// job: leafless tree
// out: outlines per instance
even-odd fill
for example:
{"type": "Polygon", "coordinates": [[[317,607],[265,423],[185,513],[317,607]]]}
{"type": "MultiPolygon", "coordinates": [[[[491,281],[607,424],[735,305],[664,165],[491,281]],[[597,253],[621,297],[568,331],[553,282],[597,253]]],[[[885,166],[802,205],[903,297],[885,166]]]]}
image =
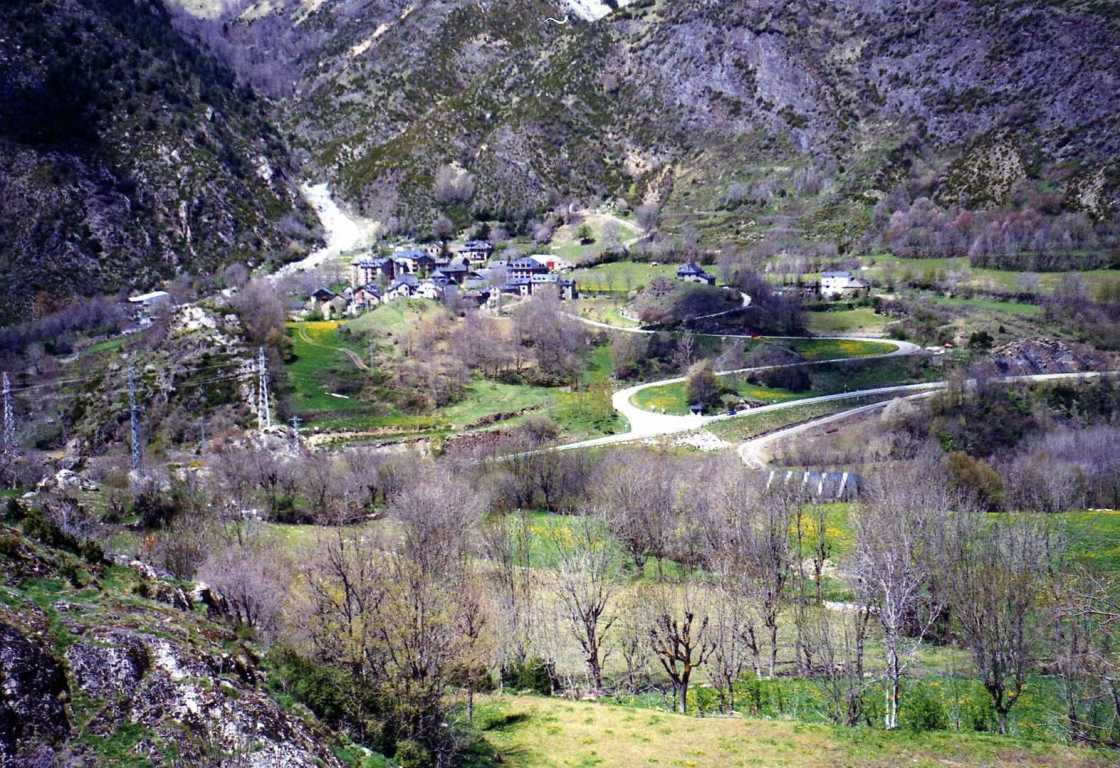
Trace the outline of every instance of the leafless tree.
{"type": "Polygon", "coordinates": [[[432,226],[432,236],[441,242],[445,242],[451,239],[455,233],[455,227],[453,222],[448,217],[441,215],[434,220],[432,226]]]}
{"type": "Polygon", "coordinates": [[[695,361],[696,359],[695,337],[690,333],[683,333],[679,339],[673,357],[673,361],[676,368],[682,372],[686,372],[695,361]]]}
{"type": "Polygon", "coordinates": [[[603,532],[592,518],[584,517],[573,527],[571,539],[556,539],[558,565],[554,588],[570,629],[582,649],[589,679],[596,690],[603,690],[603,665],[609,653],[608,636],[616,617],[607,612],[617,592],[615,555],[602,536],[603,532]]]}
{"type": "Polygon", "coordinates": [[[1044,527],[1036,521],[1022,518],[992,522],[983,519],[983,514],[967,509],[958,509],[952,518],[946,550],[945,570],[948,574],[953,616],[958,620],[964,642],[971,652],[980,679],[990,696],[997,716],[1000,733],[1007,733],[1009,713],[1022,694],[1038,641],[1034,619],[1056,554],[1053,542],[1044,527]]]}
{"type": "Polygon", "coordinates": [[[908,471],[897,470],[883,475],[871,489],[868,502],[860,506],[856,519],[855,585],[860,601],[875,608],[882,630],[885,655],[886,704],[885,723],[887,728],[897,728],[903,676],[908,663],[942,610],[944,597],[934,594],[930,588],[937,568],[936,554],[940,544],[946,512],[953,506],[935,467],[921,461],[908,471]]]}
{"type": "Polygon", "coordinates": [[[262,279],[254,279],[245,285],[232,301],[233,307],[237,311],[251,343],[278,346],[284,338],[284,324],[287,318],[283,299],[273,282],[262,279]]]}
{"type": "Polygon", "coordinates": [[[454,165],[443,165],[437,170],[433,188],[433,192],[438,202],[447,205],[469,202],[473,198],[476,187],[475,177],[464,169],[454,165]]]}
{"type": "Polygon", "coordinates": [[[662,582],[653,591],[652,597],[654,608],[649,629],[650,649],[672,683],[678,712],[684,715],[687,711],[687,697],[692,675],[707,662],[715,648],[710,631],[710,620],[699,590],[685,579],[677,583],[662,582]]]}
{"type": "Polygon", "coordinates": [[[237,623],[251,628],[266,638],[276,631],[287,591],[289,570],[284,553],[258,546],[241,546],[233,545],[212,553],[199,568],[198,577],[221,594],[237,623]]]}
{"type": "Polygon", "coordinates": [[[643,589],[635,589],[619,597],[617,613],[618,618],[614,626],[614,641],[625,668],[626,690],[632,694],[638,693],[644,680],[647,678],[650,659],[649,637],[650,612],[643,589]]]}
{"type": "Polygon", "coordinates": [[[595,509],[610,531],[621,543],[633,561],[638,571],[643,571],[648,558],[658,558],[658,566],[669,550],[679,510],[674,468],[667,457],[642,451],[614,453],[605,457],[603,466],[597,477],[593,503],[595,509]]]}
{"type": "Polygon", "coordinates": [[[753,619],[750,608],[736,579],[722,575],[717,584],[712,585],[711,604],[711,629],[712,651],[710,656],[708,674],[719,695],[723,711],[728,714],[735,712],[735,686],[750,660],[757,660],[757,643],[752,646],[750,641],[753,637],[753,619]]]}
{"type": "Polygon", "coordinates": [[[492,566],[491,577],[496,587],[493,591],[497,610],[496,620],[501,622],[497,635],[501,640],[497,649],[499,665],[508,667],[525,662],[529,654],[536,583],[529,557],[531,551],[529,518],[525,512],[493,515],[481,528],[483,553],[492,566]]]}
{"type": "Polygon", "coordinates": [[[1055,667],[1063,688],[1067,727],[1071,741],[1114,747],[1120,746],[1120,665],[1120,591],[1115,580],[1081,569],[1053,580],[1051,609],[1053,625],[1051,644],[1055,667]]]}
{"type": "Polygon", "coordinates": [[[646,233],[650,233],[656,229],[659,217],[659,211],[657,206],[649,202],[638,207],[635,212],[635,216],[638,223],[646,233]]]}
{"type": "Polygon", "coordinates": [[[864,716],[866,692],[869,686],[865,665],[865,658],[872,613],[868,605],[856,605],[837,609],[817,609],[806,623],[803,642],[810,648],[817,665],[813,672],[820,684],[829,704],[829,717],[836,724],[856,726],[864,716]]]}

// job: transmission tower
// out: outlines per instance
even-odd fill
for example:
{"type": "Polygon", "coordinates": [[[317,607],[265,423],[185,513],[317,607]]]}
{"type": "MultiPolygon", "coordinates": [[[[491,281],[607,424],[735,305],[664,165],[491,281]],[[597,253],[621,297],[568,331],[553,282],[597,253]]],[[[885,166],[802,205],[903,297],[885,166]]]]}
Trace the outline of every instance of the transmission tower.
{"type": "Polygon", "coordinates": [[[271,427],[269,395],[269,384],[266,353],[263,346],[259,348],[257,365],[258,371],[258,425],[261,430],[271,427]]]}
{"type": "Polygon", "coordinates": [[[3,424],[2,445],[3,451],[16,451],[16,441],[14,411],[9,374],[4,372],[2,378],[3,402],[3,424]]]}
{"type": "Polygon", "coordinates": [[[141,409],[137,401],[135,378],[135,367],[130,365],[128,369],[128,386],[131,444],[131,456],[130,465],[132,470],[140,470],[142,462],[142,449],[140,423],[140,415],[141,409]]]}

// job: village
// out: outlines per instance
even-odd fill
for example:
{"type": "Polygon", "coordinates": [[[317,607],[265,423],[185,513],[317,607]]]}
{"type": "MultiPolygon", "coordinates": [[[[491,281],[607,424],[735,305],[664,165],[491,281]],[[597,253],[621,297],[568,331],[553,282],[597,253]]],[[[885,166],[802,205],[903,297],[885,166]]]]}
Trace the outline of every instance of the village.
{"type": "Polygon", "coordinates": [[[322,285],[309,296],[302,315],[326,320],[360,315],[380,305],[401,299],[424,298],[445,303],[465,302],[468,306],[494,308],[503,294],[525,299],[544,286],[554,288],[562,300],[573,300],[579,297],[575,281],[563,276],[573,270],[573,265],[565,260],[549,255],[535,255],[504,258],[494,256],[494,246],[486,240],[469,240],[452,255],[443,244],[397,250],[386,256],[363,254],[351,260],[347,284],[339,291],[322,285]]]}

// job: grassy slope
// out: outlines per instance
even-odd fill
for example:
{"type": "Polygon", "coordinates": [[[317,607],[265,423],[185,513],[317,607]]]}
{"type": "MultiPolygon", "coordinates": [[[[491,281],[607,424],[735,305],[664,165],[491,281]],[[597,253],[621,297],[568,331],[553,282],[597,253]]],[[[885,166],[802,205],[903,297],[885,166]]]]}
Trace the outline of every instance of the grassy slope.
{"type": "Polygon", "coordinates": [[[858,307],[850,310],[806,312],[805,316],[807,327],[810,333],[819,334],[855,333],[872,334],[882,333],[889,320],[886,316],[876,314],[870,307],[858,307]]]}
{"type": "MultiPolygon", "coordinates": [[[[726,377],[722,381],[742,397],[771,404],[848,390],[868,389],[912,380],[912,375],[907,370],[903,358],[889,358],[863,364],[847,364],[851,368],[828,366],[811,369],[814,383],[812,389],[800,392],[754,385],[743,380],[729,381],[726,377]]],[[[805,339],[792,341],[788,344],[808,360],[839,359],[881,354],[895,347],[887,343],[852,340],[805,339]]],[[[679,382],[641,390],[633,396],[632,402],[644,409],[673,414],[686,414],[688,410],[685,382],[679,382]]]]}
{"type": "Polygon", "coordinates": [[[604,291],[621,292],[643,288],[656,277],[674,277],[679,264],[660,264],[655,266],[647,263],[628,261],[606,263],[593,267],[574,270],[570,276],[575,280],[580,290],[600,292],[604,291]]]}
{"type": "Polygon", "coordinates": [[[690,768],[723,768],[731,766],[789,766],[793,767],[878,766],[1108,766],[1109,756],[1085,750],[978,735],[891,733],[861,729],[846,731],[830,727],[778,721],[689,717],[602,704],[527,697],[490,697],[480,708],[478,719],[485,738],[500,754],[503,764],[522,768],[567,768],[659,766],[686,766],[690,768]]]}
{"type": "Polygon", "coordinates": [[[787,409],[742,416],[733,419],[712,423],[706,430],[725,440],[735,442],[749,439],[770,432],[807,421],[881,400],[891,398],[880,396],[808,404],[787,409]]]}
{"type": "MultiPolygon", "coordinates": [[[[902,258],[887,254],[877,254],[864,260],[872,267],[867,271],[872,279],[881,282],[888,268],[892,269],[896,278],[905,279],[907,275],[919,277],[952,271],[964,271],[968,278],[962,283],[970,287],[1004,293],[1019,291],[1019,278],[1022,272],[970,267],[968,258],[902,258]]],[[[1100,269],[1077,272],[1057,272],[1039,273],[1039,288],[1046,293],[1052,291],[1066,275],[1079,274],[1093,290],[1103,283],[1120,280],[1120,270],[1100,269]]]]}
{"type": "MultiPolygon", "coordinates": [[[[620,432],[626,426],[609,405],[609,394],[597,391],[570,392],[562,388],[507,383],[475,378],[462,400],[429,414],[406,414],[385,404],[373,404],[354,395],[344,398],[331,395],[333,382],[356,381],[369,375],[358,369],[346,351],[368,360],[368,342],[373,344],[390,359],[399,356],[398,342],[413,321],[436,310],[434,302],[412,301],[387,304],[344,325],[352,334],[341,333],[342,324],[335,321],[291,323],[288,328],[295,358],[287,367],[288,379],[292,387],[294,408],[304,417],[313,417],[316,427],[338,430],[378,430],[388,428],[395,432],[444,434],[480,426],[479,421],[501,416],[493,423],[511,427],[530,413],[545,415],[554,420],[568,437],[575,438],[620,432]]],[[[612,369],[608,346],[599,346],[591,351],[581,381],[586,385],[601,384],[609,379],[612,369]]]]}

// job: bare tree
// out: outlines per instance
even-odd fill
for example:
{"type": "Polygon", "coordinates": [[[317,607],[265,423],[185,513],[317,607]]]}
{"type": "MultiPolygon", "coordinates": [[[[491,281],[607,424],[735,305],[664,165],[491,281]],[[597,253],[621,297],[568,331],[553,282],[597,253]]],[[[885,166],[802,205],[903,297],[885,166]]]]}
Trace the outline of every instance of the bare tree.
{"type": "Polygon", "coordinates": [[[1050,572],[1050,564],[1056,553],[1050,537],[1043,526],[1032,520],[1020,518],[989,523],[981,513],[965,509],[953,515],[945,566],[948,574],[953,614],[958,621],[964,641],[971,653],[982,683],[992,699],[1000,733],[1008,733],[1008,714],[1022,694],[1038,640],[1033,621],[1050,572]]]}
{"type": "MultiPolygon", "coordinates": [[[[712,605],[711,635],[712,645],[708,674],[719,695],[723,711],[728,714],[735,712],[735,686],[748,662],[748,654],[752,649],[749,639],[753,636],[753,621],[750,615],[750,608],[736,582],[731,579],[721,578],[719,584],[713,585],[711,601],[712,605]]],[[[753,650],[757,658],[757,644],[753,650]]]]}
{"type": "Polygon", "coordinates": [[[642,572],[649,557],[663,558],[668,552],[679,509],[674,469],[666,457],[646,452],[622,452],[608,455],[596,479],[594,501],[595,509],[610,531],[620,542],[632,559],[637,570],[642,572]]]}
{"type": "Polygon", "coordinates": [[[616,617],[607,615],[608,608],[617,591],[615,554],[603,539],[602,532],[592,519],[584,517],[575,525],[571,539],[557,540],[558,568],[554,587],[570,629],[582,649],[589,679],[596,690],[603,690],[603,665],[609,652],[607,637],[616,617]]]}
{"type": "Polygon", "coordinates": [[[645,232],[649,233],[655,230],[657,226],[659,217],[659,211],[657,206],[651,203],[647,203],[638,207],[635,212],[636,220],[645,232]]]}
{"type": "Polygon", "coordinates": [[[674,584],[666,583],[659,584],[651,597],[655,606],[649,630],[649,640],[651,651],[671,680],[675,696],[677,712],[683,714],[687,713],[687,696],[693,673],[705,664],[716,647],[710,636],[709,617],[698,590],[686,580],[674,584]]]}
{"type": "Polygon", "coordinates": [[[237,312],[251,342],[257,344],[279,345],[284,337],[284,324],[287,318],[283,298],[272,281],[255,279],[247,283],[235,297],[232,302],[234,308],[237,312]]]}
{"type": "Polygon", "coordinates": [[[647,677],[650,659],[648,633],[650,621],[649,607],[644,600],[644,593],[640,590],[632,590],[629,594],[621,596],[616,614],[618,618],[614,627],[615,643],[625,668],[626,688],[629,693],[636,694],[647,677]]]}
{"type": "Polygon", "coordinates": [[[1053,635],[1051,645],[1055,658],[1055,666],[1063,688],[1068,733],[1072,741],[1114,747],[1120,747],[1120,641],[1120,588],[1113,579],[1085,571],[1078,571],[1055,580],[1052,605],[1053,635]]]}
{"type": "Polygon", "coordinates": [[[238,546],[234,545],[212,553],[199,568],[198,577],[221,594],[237,623],[251,628],[266,637],[276,631],[287,591],[289,570],[282,552],[262,548],[258,546],[238,546]]]}
{"type": "Polygon", "coordinates": [[[475,195],[476,183],[474,176],[464,169],[455,165],[448,164],[440,167],[437,171],[433,187],[433,192],[438,202],[445,205],[468,203],[475,195]]]}
{"type": "Polygon", "coordinates": [[[856,726],[864,716],[866,691],[869,686],[864,663],[872,613],[868,605],[858,605],[849,608],[816,610],[805,626],[804,643],[812,649],[812,655],[818,663],[814,673],[829,703],[829,717],[834,723],[850,726],[856,726]]]}
{"type": "Polygon", "coordinates": [[[868,503],[861,505],[856,518],[855,582],[858,595],[863,602],[874,607],[882,629],[885,655],[886,702],[885,723],[887,728],[897,728],[902,689],[902,678],[909,661],[943,608],[943,599],[930,590],[936,567],[936,553],[943,530],[944,515],[952,505],[935,467],[921,461],[915,468],[882,476],[872,491],[868,503]]]}

